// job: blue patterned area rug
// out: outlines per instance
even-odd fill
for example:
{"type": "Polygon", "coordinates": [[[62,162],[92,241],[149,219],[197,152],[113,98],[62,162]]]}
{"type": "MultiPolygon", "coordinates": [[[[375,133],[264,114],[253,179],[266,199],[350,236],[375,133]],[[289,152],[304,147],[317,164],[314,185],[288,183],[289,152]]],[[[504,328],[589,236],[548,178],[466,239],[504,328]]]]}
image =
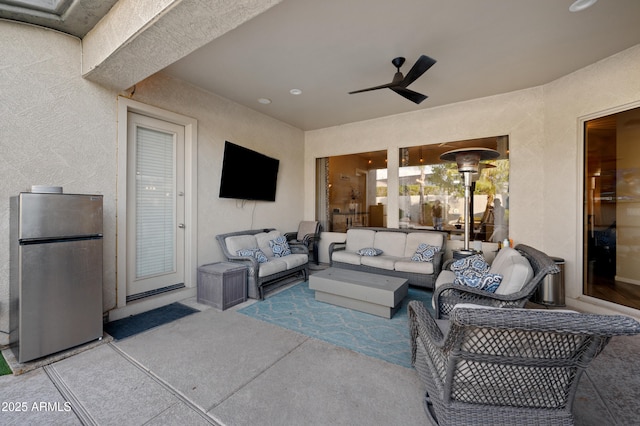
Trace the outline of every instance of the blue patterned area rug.
{"type": "Polygon", "coordinates": [[[410,341],[407,312],[407,305],[410,300],[422,300],[431,312],[431,291],[409,288],[408,296],[403,300],[401,307],[390,320],[384,318],[316,301],[314,291],[309,289],[308,282],[304,282],[237,311],[242,314],[328,342],[366,355],[384,360],[411,369],[410,341]]]}

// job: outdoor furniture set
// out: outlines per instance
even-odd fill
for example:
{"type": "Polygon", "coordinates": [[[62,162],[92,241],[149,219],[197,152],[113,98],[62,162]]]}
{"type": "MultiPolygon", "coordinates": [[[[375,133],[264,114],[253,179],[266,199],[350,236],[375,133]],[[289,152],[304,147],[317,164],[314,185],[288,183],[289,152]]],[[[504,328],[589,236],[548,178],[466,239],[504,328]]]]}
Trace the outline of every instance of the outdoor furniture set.
{"type": "MultiPolygon", "coordinates": [[[[572,408],[581,374],[614,336],[640,334],[640,322],[626,316],[585,314],[567,310],[531,309],[523,308],[547,274],[559,273],[559,269],[554,260],[542,252],[526,245],[501,248],[491,265],[483,264],[482,259],[463,259],[442,261],[445,240],[443,233],[379,228],[348,229],[346,243],[331,243],[330,248],[331,267],[309,277],[310,288],[315,290],[317,300],[390,318],[400,305],[410,284],[433,289],[434,317],[420,301],[409,301],[408,308],[412,364],[425,388],[424,407],[429,420],[435,425],[511,424],[570,425],[574,423],[572,408]],[[461,282],[461,265],[474,270],[471,278],[477,278],[476,268],[482,268],[482,278],[499,276],[490,289],[477,288],[461,282]],[[424,245],[440,248],[429,252],[432,262],[420,262],[410,258],[424,250],[424,245]]],[[[249,270],[249,297],[264,298],[264,286],[300,272],[305,280],[308,276],[308,250],[304,244],[291,244],[292,255],[277,257],[279,249],[273,250],[274,241],[282,235],[272,228],[223,234],[216,237],[229,261],[245,263],[249,270]],[[262,263],[245,250],[258,248],[267,256],[262,263]]]]}

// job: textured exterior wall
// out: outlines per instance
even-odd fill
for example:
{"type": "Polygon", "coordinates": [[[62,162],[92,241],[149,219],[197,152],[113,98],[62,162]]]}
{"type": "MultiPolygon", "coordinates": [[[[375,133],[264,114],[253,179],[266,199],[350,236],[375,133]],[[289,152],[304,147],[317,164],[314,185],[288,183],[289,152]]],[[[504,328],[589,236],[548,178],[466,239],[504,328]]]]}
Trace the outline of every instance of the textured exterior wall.
{"type": "Polygon", "coordinates": [[[0,21],[0,175],[0,345],[8,343],[5,334],[9,329],[9,197],[29,189],[34,184],[56,185],[63,186],[66,193],[95,193],[104,195],[104,307],[114,306],[115,300],[115,227],[116,149],[116,94],[81,78],[81,42],[76,38],[53,31],[7,21],[0,21]]]}
{"type": "Polygon", "coordinates": [[[567,260],[565,272],[568,303],[593,312],[606,312],[612,308],[631,315],[640,316],[639,311],[595,299],[582,296],[582,236],[583,194],[582,190],[583,168],[583,146],[581,122],[588,118],[594,118],[634,107],[640,107],[640,45],[633,47],[546,85],[544,89],[545,105],[545,158],[542,171],[546,177],[545,182],[544,225],[541,231],[544,236],[545,245],[550,254],[567,260]]]}

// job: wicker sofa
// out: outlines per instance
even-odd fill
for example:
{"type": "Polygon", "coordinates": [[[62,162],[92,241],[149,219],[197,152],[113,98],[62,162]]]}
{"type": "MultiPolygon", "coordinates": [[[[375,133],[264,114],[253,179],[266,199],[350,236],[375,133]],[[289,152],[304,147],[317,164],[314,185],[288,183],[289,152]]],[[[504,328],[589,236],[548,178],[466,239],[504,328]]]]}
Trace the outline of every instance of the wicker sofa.
{"type": "Polygon", "coordinates": [[[264,229],[240,231],[217,235],[216,238],[228,262],[236,262],[248,266],[248,284],[247,293],[248,297],[256,299],[264,299],[266,286],[273,288],[285,278],[300,275],[305,281],[309,274],[308,248],[303,244],[288,243],[292,253],[281,257],[276,257],[271,247],[270,242],[283,235],[278,231],[272,228],[264,229]],[[259,248],[266,257],[266,261],[261,263],[254,255],[241,254],[239,252],[259,248]]]}
{"type": "Polygon", "coordinates": [[[428,288],[433,288],[436,278],[441,270],[446,239],[446,234],[441,232],[422,230],[367,227],[349,229],[346,234],[346,241],[342,243],[332,243],[329,248],[330,266],[335,267],[398,277],[407,279],[410,285],[428,288]],[[426,244],[440,248],[431,261],[426,262],[410,260],[420,244],[426,244]],[[364,256],[357,253],[360,249],[371,248],[381,250],[381,254],[374,256],[364,256]]]}

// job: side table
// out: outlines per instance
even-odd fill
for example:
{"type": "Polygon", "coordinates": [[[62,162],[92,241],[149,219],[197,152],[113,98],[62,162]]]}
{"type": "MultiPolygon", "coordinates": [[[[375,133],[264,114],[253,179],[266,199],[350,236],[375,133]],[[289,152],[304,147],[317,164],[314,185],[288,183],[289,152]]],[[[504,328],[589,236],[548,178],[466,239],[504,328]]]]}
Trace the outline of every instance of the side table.
{"type": "Polygon", "coordinates": [[[210,264],[203,265],[198,268],[197,287],[197,301],[214,307],[218,309],[224,310],[245,301],[247,297],[247,267],[236,263],[228,262],[219,262],[210,264]]]}

